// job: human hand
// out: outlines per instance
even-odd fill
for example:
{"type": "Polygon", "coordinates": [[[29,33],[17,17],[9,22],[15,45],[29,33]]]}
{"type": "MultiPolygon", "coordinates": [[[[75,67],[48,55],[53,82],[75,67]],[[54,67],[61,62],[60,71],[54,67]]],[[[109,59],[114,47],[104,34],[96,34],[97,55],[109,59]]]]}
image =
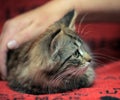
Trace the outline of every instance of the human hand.
{"type": "Polygon", "coordinates": [[[17,48],[22,44],[28,41],[37,37],[47,29],[47,27],[54,23],[56,21],[63,17],[66,13],[73,9],[73,5],[72,7],[73,2],[66,1],[62,0],[54,0],[46,4],[41,7],[39,7],[33,10],[18,16],[9,20],[4,24],[1,35],[0,40],[0,71],[2,79],[3,79],[7,76],[6,69],[6,63],[7,53],[8,49],[13,49],[17,48]],[[69,6],[65,6],[61,8],[61,6],[65,5],[65,4],[69,6]]]}
{"type": "Polygon", "coordinates": [[[37,11],[32,11],[27,13],[26,13],[22,15],[16,17],[12,19],[11,19],[4,24],[0,39],[0,67],[1,75],[2,73],[3,77],[6,77],[6,69],[5,65],[6,61],[6,54],[9,48],[10,49],[14,49],[18,47],[23,43],[29,41],[31,39],[36,37],[40,32],[42,33],[46,26],[47,28],[47,25],[45,25],[45,27],[43,21],[46,19],[43,19],[47,16],[41,16],[41,19],[36,18],[40,15],[34,15],[39,13],[35,12],[37,11]]]}

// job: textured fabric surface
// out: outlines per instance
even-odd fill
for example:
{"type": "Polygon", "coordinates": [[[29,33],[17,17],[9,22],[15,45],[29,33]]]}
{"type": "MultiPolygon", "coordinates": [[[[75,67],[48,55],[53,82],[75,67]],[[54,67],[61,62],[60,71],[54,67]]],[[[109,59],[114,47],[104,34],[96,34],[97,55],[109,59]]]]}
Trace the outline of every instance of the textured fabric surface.
{"type": "Polygon", "coordinates": [[[95,82],[92,86],[88,88],[84,88],[68,92],[59,94],[55,94],[41,95],[31,95],[19,93],[12,90],[7,86],[7,82],[3,81],[0,82],[0,100],[92,100],[90,99],[94,100],[116,100],[118,99],[110,99],[110,98],[116,98],[120,99],[120,62],[118,62],[120,61],[116,62],[102,66],[98,68],[97,68],[96,72],[97,74],[95,82]],[[104,99],[105,97],[107,98],[109,97],[109,99],[108,99],[104,99]]]}
{"type": "MultiPolygon", "coordinates": [[[[104,100],[120,100],[120,23],[97,22],[96,22],[92,23],[86,23],[81,25],[81,27],[79,27],[79,23],[76,24],[77,30],[80,36],[89,44],[92,49],[92,52],[100,59],[96,60],[98,61],[98,66],[95,71],[96,71],[96,78],[94,83],[91,87],[87,88],[84,88],[68,92],[59,94],[55,94],[37,95],[31,95],[19,93],[10,89],[7,85],[7,82],[5,81],[0,81],[0,100],[99,100],[97,99],[104,100]]],[[[0,0],[0,7],[1,5],[0,14],[1,18],[0,19],[0,31],[1,31],[3,24],[6,20],[19,14],[34,8],[43,4],[48,0],[31,0],[29,3],[29,0],[19,0],[19,3],[18,0],[0,0]]]]}

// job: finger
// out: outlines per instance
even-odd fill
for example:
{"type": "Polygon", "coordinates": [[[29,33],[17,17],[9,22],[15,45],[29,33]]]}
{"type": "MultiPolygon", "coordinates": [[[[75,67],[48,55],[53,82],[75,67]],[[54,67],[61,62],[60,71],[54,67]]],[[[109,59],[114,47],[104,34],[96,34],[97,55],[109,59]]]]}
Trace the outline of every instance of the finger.
{"type": "Polygon", "coordinates": [[[6,68],[6,57],[7,49],[6,42],[7,44],[7,39],[6,38],[4,39],[5,36],[3,34],[0,39],[0,72],[3,78],[4,76],[4,79],[7,75],[6,71],[7,73],[6,68]]]}
{"type": "Polygon", "coordinates": [[[7,76],[6,70],[6,66],[2,66],[0,69],[1,77],[1,79],[5,80],[7,76]]]}
{"type": "Polygon", "coordinates": [[[7,74],[6,67],[6,58],[7,48],[3,46],[4,47],[0,49],[0,72],[2,76],[2,78],[6,78],[7,74]]]}
{"type": "MultiPolygon", "coordinates": [[[[0,70],[1,78],[4,79],[6,78],[7,74],[6,62],[7,50],[8,52],[7,44],[8,40],[12,37],[12,34],[8,34],[4,33],[7,31],[3,30],[0,37],[0,70]]],[[[10,33],[9,29],[8,32],[10,33]]],[[[5,28],[4,27],[4,29],[5,29],[5,28]]]]}
{"type": "Polygon", "coordinates": [[[22,44],[30,40],[35,38],[45,31],[46,27],[44,26],[39,26],[41,25],[37,26],[36,24],[32,24],[20,32],[14,35],[11,41],[9,41],[7,45],[9,49],[12,49],[17,48],[22,44]]]}
{"type": "Polygon", "coordinates": [[[7,75],[6,66],[6,52],[4,52],[0,51],[1,56],[0,57],[0,72],[2,76],[2,79],[5,79],[7,75]]]}

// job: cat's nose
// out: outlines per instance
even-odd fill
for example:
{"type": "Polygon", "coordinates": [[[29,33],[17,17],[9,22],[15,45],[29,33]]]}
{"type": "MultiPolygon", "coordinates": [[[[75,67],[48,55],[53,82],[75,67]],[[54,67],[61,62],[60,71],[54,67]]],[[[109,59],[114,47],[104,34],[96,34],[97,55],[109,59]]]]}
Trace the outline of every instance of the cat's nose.
{"type": "Polygon", "coordinates": [[[92,60],[93,59],[88,59],[87,62],[91,62],[92,60]]]}
{"type": "Polygon", "coordinates": [[[91,62],[92,61],[92,57],[89,55],[88,54],[85,58],[85,59],[87,62],[91,62]]]}

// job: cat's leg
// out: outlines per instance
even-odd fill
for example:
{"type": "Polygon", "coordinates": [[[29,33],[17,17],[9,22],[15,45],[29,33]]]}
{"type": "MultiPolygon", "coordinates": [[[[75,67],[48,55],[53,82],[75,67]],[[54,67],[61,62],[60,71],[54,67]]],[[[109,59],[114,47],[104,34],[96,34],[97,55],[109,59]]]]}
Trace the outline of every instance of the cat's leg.
{"type": "Polygon", "coordinates": [[[85,73],[81,76],[80,75],[79,82],[79,87],[77,88],[87,87],[92,85],[94,81],[95,77],[95,73],[93,69],[90,67],[89,66],[85,73]]]}

